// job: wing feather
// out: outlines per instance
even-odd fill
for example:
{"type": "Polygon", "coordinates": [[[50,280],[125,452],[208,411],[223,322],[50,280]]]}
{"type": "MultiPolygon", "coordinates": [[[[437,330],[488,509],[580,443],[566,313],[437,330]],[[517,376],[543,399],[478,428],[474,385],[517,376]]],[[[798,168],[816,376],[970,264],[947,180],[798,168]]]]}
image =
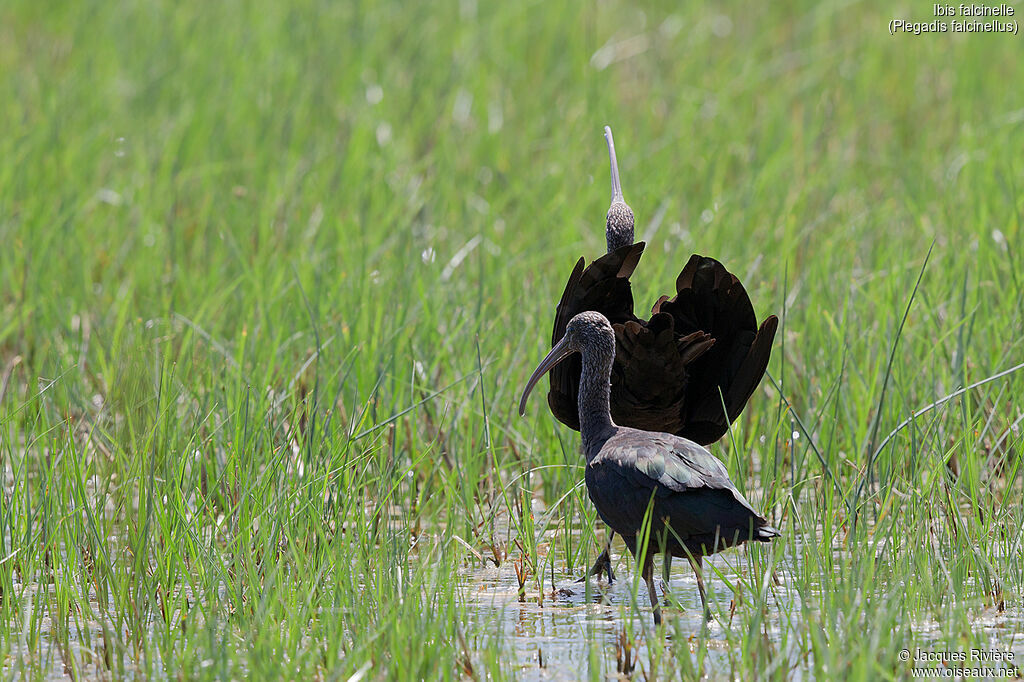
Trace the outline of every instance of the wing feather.
{"type": "Polygon", "coordinates": [[[765,521],[750,505],[730,481],[725,465],[696,443],[664,434],[655,435],[628,429],[620,429],[619,433],[608,441],[587,467],[588,491],[603,520],[629,541],[641,531],[648,504],[653,504],[652,531],[656,537],[668,527],[692,551],[708,551],[719,543],[718,549],[750,536],[751,530],[765,526],[765,521]]]}
{"type": "MultiPolygon", "coordinates": [[[[599,258],[584,268],[584,259],[580,258],[569,277],[556,311],[552,337],[552,347],[564,336],[567,323],[578,313],[591,310],[600,312],[614,324],[620,324],[638,321],[633,312],[633,298],[629,279],[641,258],[645,245],[642,241],[636,244],[624,246],[599,258]]],[[[548,401],[554,417],[574,430],[579,430],[578,401],[578,389],[582,364],[578,355],[574,355],[550,371],[548,401]]]]}

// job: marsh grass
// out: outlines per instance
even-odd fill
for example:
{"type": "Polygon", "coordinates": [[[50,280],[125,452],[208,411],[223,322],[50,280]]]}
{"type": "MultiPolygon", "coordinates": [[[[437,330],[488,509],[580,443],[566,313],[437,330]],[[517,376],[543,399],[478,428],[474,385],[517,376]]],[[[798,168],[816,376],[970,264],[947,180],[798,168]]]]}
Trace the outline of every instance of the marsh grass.
{"type": "MultiPolygon", "coordinates": [[[[906,678],[902,648],[1022,650],[1021,373],[1008,373],[922,412],[941,398],[1021,363],[1024,340],[1020,214],[1023,64],[1017,37],[1001,35],[890,37],[885,26],[895,9],[880,3],[599,4],[443,3],[32,3],[16,0],[0,7],[0,465],[0,664],[5,676],[355,679],[615,675],[617,642],[634,642],[635,678],[906,678]],[[770,372],[731,434],[713,447],[739,485],[785,534],[770,546],[734,552],[708,571],[718,629],[694,629],[667,610],[667,638],[652,630],[645,598],[613,601],[614,627],[584,617],[551,641],[505,628],[518,607],[482,608],[472,598],[478,568],[520,566],[526,606],[561,615],[557,586],[585,571],[604,538],[584,491],[577,435],[556,425],[540,399],[521,420],[514,409],[524,379],[547,348],[553,306],[576,257],[601,253],[608,170],[600,131],[607,122],[615,128],[625,191],[650,246],[634,280],[638,307],[666,291],[691,250],[718,257],[743,279],[759,313],[783,316],[770,372]],[[559,658],[560,640],[583,643],[576,668],[559,658]]],[[[619,557],[619,576],[628,583],[636,573],[619,557]]]]}

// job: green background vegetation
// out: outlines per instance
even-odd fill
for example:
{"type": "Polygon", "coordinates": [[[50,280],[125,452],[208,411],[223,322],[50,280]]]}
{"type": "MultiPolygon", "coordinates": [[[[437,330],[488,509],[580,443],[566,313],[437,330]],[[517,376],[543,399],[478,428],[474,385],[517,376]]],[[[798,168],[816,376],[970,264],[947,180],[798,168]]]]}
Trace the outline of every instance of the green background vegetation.
{"type": "MultiPolygon", "coordinates": [[[[634,278],[639,311],[669,289],[691,251],[718,257],[745,282],[760,317],[776,311],[783,323],[767,377],[730,437],[713,447],[740,486],[786,535],[771,546],[735,552],[725,576],[745,595],[730,620],[725,597],[714,659],[701,632],[670,616],[667,638],[650,629],[648,610],[620,607],[625,629],[646,641],[639,667],[648,677],[901,678],[910,674],[899,649],[1022,648],[1012,633],[1022,628],[1021,374],[993,381],[925,414],[879,447],[912,412],[1024,359],[1021,236],[1024,63],[1020,38],[1010,35],[888,35],[893,16],[930,21],[931,4],[825,2],[715,3],[65,2],[0,4],[0,664],[5,675],[100,674],[196,678],[392,678],[576,676],[578,667],[527,667],[504,623],[512,614],[473,606],[480,555],[523,567],[527,600],[569,611],[544,595],[588,566],[603,535],[583,490],[577,435],[555,424],[539,395],[521,420],[513,408],[527,376],[547,348],[554,305],[575,258],[602,254],[608,179],[602,125],[615,129],[625,192],[650,246],[634,278]]],[[[615,642],[577,627],[593,678],[615,672],[615,642]]]]}

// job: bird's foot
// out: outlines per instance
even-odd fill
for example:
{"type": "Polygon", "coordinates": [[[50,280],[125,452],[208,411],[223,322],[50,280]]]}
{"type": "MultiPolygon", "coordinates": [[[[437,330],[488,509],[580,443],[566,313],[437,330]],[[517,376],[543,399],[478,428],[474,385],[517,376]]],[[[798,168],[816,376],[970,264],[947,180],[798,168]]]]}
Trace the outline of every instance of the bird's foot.
{"type": "Polygon", "coordinates": [[[585,582],[589,576],[597,576],[599,580],[602,574],[607,572],[609,586],[614,582],[614,576],[609,553],[605,549],[598,557],[594,564],[585,576],[576,581],[579,582],[585,582]]]}

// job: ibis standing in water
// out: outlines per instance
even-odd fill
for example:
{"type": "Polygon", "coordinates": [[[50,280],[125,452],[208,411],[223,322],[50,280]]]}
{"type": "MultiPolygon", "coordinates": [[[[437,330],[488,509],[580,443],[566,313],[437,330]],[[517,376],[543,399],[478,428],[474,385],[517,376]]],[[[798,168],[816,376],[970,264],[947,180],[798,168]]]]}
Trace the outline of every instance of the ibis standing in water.
{"type": "Polygon", "coordinates": [[[581,312],[568,321],[564,334],[530,377],[519,404],[520,415],[524,415],[528,395],[544,374],[578,352],[582,366],[578,392],[578,411],[583,449],[586,459],[585,480],[589,496],[603,521],[620,534],[635,560],[643,550],[642,576],[647,585],[656,625],[661,622],[660,606],[653,578],[653,554],[663,552],[667,574],[672,556],[688,558],[695,573],[705,615],[709,614],[702,574],[702,557],[746,541],[767,542],[781,534],[751,507],[729,478],[726,467],[697,442],[668,433],[647,431],[616,425],[611,410],[611,381],[616,352],[616,333],[608,319],[598,312],[581,312]]]}
{"type": "MultiPolygon", "coordinates": [[[[569,321],[580,312],[597,311],[609,320],[615,336],[614,358],[611,369],[610,414],[617,424],[650,431],[667,432],[707,446],[722,437],[741,412],[765,373],[778,323],[777,316],[771,315],[758,327],[754,309],[742,283],[717,260],[694,253],[676,279],[676,296],[662,296],[654,305],[649,320],[634,315],[630,280],[646,244],[634,242],[634,213],[623,197],[611,128],[605,127],[611,174],[611,203],[606,216],[606,254],[585,267],[581,257],[569,278],[556,311],[552,340],[553,347],[563,338],[569,321]]],[[[550,370],[549,406],[556,419],[578,431],[582,422],[577,408],[582,361],[576,356],[550,370]]],[[[595,576],[606,570],[610,582],[613,578],[609,550],[610,541],[589,572],[595,576]]]]}

